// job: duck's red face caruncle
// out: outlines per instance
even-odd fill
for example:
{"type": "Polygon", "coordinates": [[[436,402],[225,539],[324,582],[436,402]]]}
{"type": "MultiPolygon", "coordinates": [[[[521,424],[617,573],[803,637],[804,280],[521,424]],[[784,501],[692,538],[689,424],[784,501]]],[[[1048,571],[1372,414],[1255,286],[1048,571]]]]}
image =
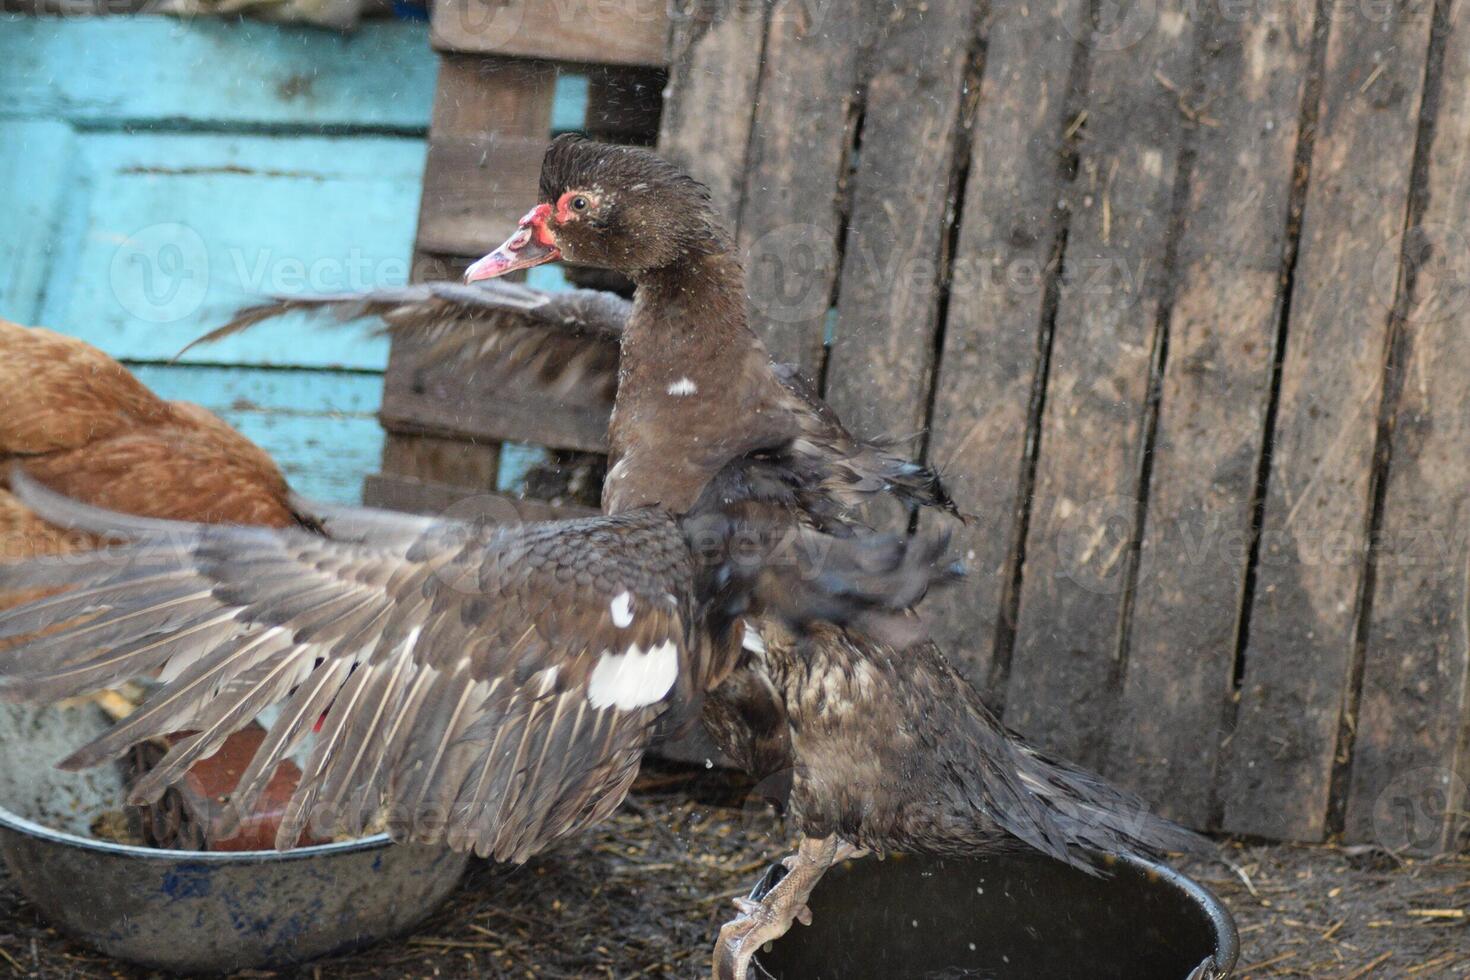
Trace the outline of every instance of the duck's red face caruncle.
{"type": "Polygon", "coordinates": [[[517,231],[500,246],[471,265],[466,271],[464,277],[466,283],[497,277],[516,270],[529,268],[562,257],[550,225],[553,218],[553,206],[543,203],[537,205],[519,221],[517,231]]]}

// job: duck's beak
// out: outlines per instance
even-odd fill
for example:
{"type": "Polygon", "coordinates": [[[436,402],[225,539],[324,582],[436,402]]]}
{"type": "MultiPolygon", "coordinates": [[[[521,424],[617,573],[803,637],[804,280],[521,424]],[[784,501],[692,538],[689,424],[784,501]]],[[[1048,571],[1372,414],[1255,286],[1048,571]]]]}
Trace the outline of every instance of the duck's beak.
{"type": "Polygon", "coordinates": [[[527,268],[560,258],[561,253],[547,224],[551,214],[550,204],[539,204],[520,220],[518,230],[500,246],[468,267],[464,275],[464,282],[469,283],[501,276],[513,271],[527,268]]]}

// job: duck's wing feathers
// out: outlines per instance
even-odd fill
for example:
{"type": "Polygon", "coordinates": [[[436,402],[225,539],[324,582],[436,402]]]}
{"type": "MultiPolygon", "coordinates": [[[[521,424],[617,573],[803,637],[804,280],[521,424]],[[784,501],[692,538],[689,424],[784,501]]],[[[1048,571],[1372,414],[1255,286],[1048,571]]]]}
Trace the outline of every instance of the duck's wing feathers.
{"type": "Polygon", "coordinates": [[[123,548],[0,566],[0,588],[65,587],[62,593],[0,613],[0,636],[20,643],[0,653],[6,699],[53,700],[152,675],[162,684],[138,711],[64,762],[69,769],[95,765],[148,738],[190,731],[132,791],[135,802],[150,801],[269,705],[282,710],[234,795],[234,812],[247,812],[282,758],[314,742],[277,837],[277,847],[291,847],[305,828],[358,834],[382,820],[396,836],[522,861],[550,841],[603,818],[622,800],[661,715],[697,699],[704,643],[695,629],[689,549],[677,523],[658,511],[499,528],[446,523],[428,530],[412,546],[390,548],[327,540],[301,531],[201,525],[133,526],[144,537],[123,548]]]}
{"type": "Polygon", "coordinates": [[[378,331],[411,340],[417,347],[415,365],[422,368],[446,362],[505,373],[528,372],[556,392],[587,386],[611,396],[615,389],[619,338],[632,306],[616,293],[586,289],[546,292],[498,279],[472,285],[440,281],[352,293],[282,296],[239,311],[234,319],[185,347],[216,341],[266,320],[297,311],[325,315],[338,324],[376,318],[378,331]]]}

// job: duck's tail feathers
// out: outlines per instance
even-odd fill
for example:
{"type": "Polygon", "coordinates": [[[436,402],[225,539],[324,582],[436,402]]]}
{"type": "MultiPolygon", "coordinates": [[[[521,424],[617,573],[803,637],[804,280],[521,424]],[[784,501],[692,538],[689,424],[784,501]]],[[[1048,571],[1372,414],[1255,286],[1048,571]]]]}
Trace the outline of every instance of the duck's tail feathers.
{"type": "MultiPolygon", "coordinates": [[[[1028,789],[1044,801],[1054,821],[1075,848],[1090,852],[1089,856],[1126,854],[1155,859],[1167,854],[1203,854],[1211,849],[1207,839],[1153,812],[1145,800],[1082,767],[1051,758],[1023,742],[1016,741],[1017,772],[1028,789]]],[[[1077,865],[1079,855],[1073,854],[1069,861],[1077,865]]]]}
{"type": "Polygon", "coordinates": [[[1050,757],[1007,732],[1007,746],[1012,778],[1006,781],[1012,794],[1025,794],[1025,803],[1015,800],[994,809],[998,821],[1007,831],[1049,855],[1094,874],[1105,871],[1108,857],[1122,855],[1156,859],[1170,853],[1202,854],[1211,851],[1208,840],[1154,813],[1143,799],[1078,766],[1050,757]]]}

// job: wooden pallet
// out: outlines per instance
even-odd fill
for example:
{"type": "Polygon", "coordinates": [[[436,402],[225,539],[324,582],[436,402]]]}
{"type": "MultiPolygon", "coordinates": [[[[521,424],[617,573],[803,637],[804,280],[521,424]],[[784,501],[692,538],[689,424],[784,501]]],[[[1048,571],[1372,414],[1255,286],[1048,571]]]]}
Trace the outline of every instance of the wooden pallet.
{"type": "MultiPolygon", "coordinates": [[[[1470,538],[1460,527],[1470,501],[1470,204],[1470,112],[1461,96],[1470,74],[1470,9],[1406,4],[1371,20],[1292,4],[1275,15],[1238,18],[1222,7],[1164,0],[1102,25],[1084,0],[979,6],[900,0],[874,16],[857,0],[731,0],[696,4],[667,23],[636,13],[587,31],[575,4],[460,0],[436,8],[434,39],[444,56],[419,233],[420,253],[450,266],[497,243],[533,198],[537,156],[549,132],[555,72],[582,61],[646,96],[637,123],[602,130],[628,140],[649,137],[660,71],[668,71],[658,146],[709,183],[745,251],[753,319],[775,352],[823,377],[826,396],[860,434],[901,436],[946,472],[962,505],[980,518],[960,536],[973,576],[932,606],[943,646],[1022,733],[1133,787],[1190,826],[1307,841],[1334,834],[1399,850],[1455,847],[1464,831],[1470,768],[1470,538]]],[[[390,374],[385,410],[394,441],[427,433],[487,456],[506,437],[596,450],[606,405],[557,401],[535,391],[469,393],[440,378],[411,398],[390,374]]],[[[436,480],[443,467],[421,453],[396,476],[436,480]]]]}

